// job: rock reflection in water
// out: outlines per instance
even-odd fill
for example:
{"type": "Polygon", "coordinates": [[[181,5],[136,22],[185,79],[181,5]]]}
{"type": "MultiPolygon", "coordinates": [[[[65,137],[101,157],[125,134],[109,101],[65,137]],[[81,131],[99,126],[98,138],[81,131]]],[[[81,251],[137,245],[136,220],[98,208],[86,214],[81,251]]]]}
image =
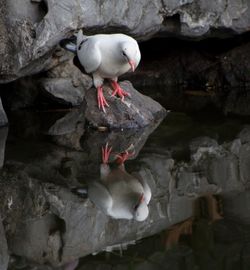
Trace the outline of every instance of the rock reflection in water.
{"type": "MultiPolygon", "coordinates": [[[[9,269],[14,269],[22,264],[25,269],[38,264],[48,264],[57,267],[74,265],[78,259],[89,254],[124,246],[135,241],[165,230],[175,224],[194,219],[194,202],[205,194],[220,194],[224,216],[228,218],[221,219],[213,212],[216,241],[212,248],[228,248],[225,241],[233,245],[235,238],[239,244],[235,249],[235,253],[246,242],[242,241],[242,235],[249,235],[249,211],[245,211],[249,206],[249,177],[250,129],[246,127],[237,137],[233,136],[227,143],[221,143],[207,136],[196,140],[185,139],[190,148],[189,159],[181,160],[174,157],[171,150],[166,144],[166,133],[164,133],[164,141],[158,141],[156,145],[153,139],[143,146],[154,126],[140,131],[102,132],[85,130],[79,118],[74,122],[70,120],[71,125],[67,132],[66,126],[57,133],[55,128],[48,127],[52,135],[43,136],[37,129],[38,137],[26,130],[21,130],[11,127],[6,146],[4,166],[0,172],[0,193],[1,199],[0,208],[3,226],[6,233],[1,232],[0,250],[4,263],[2,267],[5,270],[8,262],[8,252],[11,256],[9,269]],[[115,155],[123,152],[133,144],[135,153],[126,163],[126,170],[131,176],[135,173],[146,180],[152,193],[148,217],[143,221],[113,219],[101,211],[87,198],[81,198],[71,191],[74,187],[86,186],[100,178],[101,148],[108,142],[115,155]]],[[[184,258],[194,267],[193,247],[181,249],[173,256],[164,252],[157,253],[157,248],[147,252],[145,242],[142,248],[144,253],[152,260],[167,265],[172,269],[179,269],[180,262],[184,258]]],[[[153,269],[154,265],[149,265],[146,259],[134,269],[153,269]]],[[[78,269],[97,269],[92,265],[79,263],[78,269]]],[[[183,132],[190,130],[189,124],[177,128],[183,132]]],[[[205,224],[203,232],[210,230],[209,223],[205,224]]],[[[186,223],[182,227],[187,230],[191,227],[186,223]]],[[[175,141],[178,141],[177,133],[173,132],[175,141]]],[[[172,149],[179,149],[172,141],[172,149]]],[[[160,136],[161,127],[154,136],[160,136]]],[[[139,252],[140,244],[133,249],[139,252]]],[[[39,269],[53,269],[48,266],[44,267],[39,269]]],[[[229,253],[223,253],[228,260],[229,253]]],[[[204,239],[197,233],[196,238],[204,239]]],[[[196,257],[202,261],[205,257],[196,257]]],[[[25,121],[33,126],[32,121],[25,121]]],[[[41,122],[33,121],[39,126],[41,122]]]]}
{"type": "MultiPolygon", "coordinates": [[[[58,120],[54,121],[52,126],[42,125],[43,121],[38,121],[37,116],[29,118],[27,129],[23,130],[18,127],[12,127],[6,152],[5,166],[1,172],[1,194],[2,198],[1,211],[4,217],[9,252],[13,255],[41,264],[48,263],[55,266],[66,265],[70,266],[80,257],[90,253],[99,251],[110,245],[127,242],[127,234],[132,235],[128,238],[132,239],[137,233],[137,226],[131,231],[125,222],[118,223],[114,222],[101,212],[87,199],[82,199],[71,192],[72,187],[83,185],[100,178],[99,171],[101,155],[101,146],[108,142],[112,145],[114,153],[119,153],[133,146],[133,158],[135,158],[144,144],[149,134],[154,130],[157,125],[143,129],[134,131],[130,130],[126,131],[101,132],[84,130],[81,116],[73,111],[58,120]],[[12,205],[7,207],[11,199],[12,205]]],[[[124,167],[120,163],[120,172],[127,176],[124,167]]],[[[24,122],[24,117],[19,115],[18,118],[24,122]]],[[[144,233],[140,233],[137,237],[141,238],[144,233]]]]}

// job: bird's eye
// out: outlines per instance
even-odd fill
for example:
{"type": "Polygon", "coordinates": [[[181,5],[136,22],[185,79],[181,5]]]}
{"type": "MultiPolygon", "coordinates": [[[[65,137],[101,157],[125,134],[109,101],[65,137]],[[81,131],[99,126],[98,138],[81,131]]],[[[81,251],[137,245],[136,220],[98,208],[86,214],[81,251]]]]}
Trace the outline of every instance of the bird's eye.
{"type": "Polygon", "coordinates": [[[125,56],[127,56],[125,52],[123,50],[122,54],[125,56]]]}

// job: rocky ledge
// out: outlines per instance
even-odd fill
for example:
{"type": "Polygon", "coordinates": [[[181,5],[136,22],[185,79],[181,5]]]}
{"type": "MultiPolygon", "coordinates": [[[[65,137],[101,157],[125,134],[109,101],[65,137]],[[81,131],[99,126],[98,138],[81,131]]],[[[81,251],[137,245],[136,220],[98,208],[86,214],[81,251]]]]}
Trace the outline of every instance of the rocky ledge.
{"type": "Polygon", "coordinates": [[[164,118],[166,114],[166,110],[157,102],[147,96],[143,95],[133,88],[132,84],[128,81],[124,81],[120,83],[122,88],[130,94],[130,97],[126,97],[123,102],[120,98],[110,96],[112,95],[112,91],[109,86],[105,85],[104,88],[104,92],[108,94],[106,94],[106,99],[109,105],[106,109],[106,113],[102,111],[97,108],[96,89],[91,88],[87,92],[85,97],[86,103],[86,107],[85,116],[88,121],[94,126],[104,126],[113,129],[136,129],[145,127],[153,124],[164,118]]]}

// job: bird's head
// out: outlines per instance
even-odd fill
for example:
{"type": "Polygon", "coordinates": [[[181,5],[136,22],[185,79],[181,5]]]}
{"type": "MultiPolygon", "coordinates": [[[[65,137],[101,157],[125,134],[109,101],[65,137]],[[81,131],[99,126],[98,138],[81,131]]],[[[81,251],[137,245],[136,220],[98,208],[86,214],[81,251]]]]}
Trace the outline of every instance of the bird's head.
{"type": "Polygon", "coordinates": [[[132,42],[124,42],[121,47],[121,51],[122,59],[129,63],[130,66],[132,71],[134,71],[138,65],[141,57],[139,48],[137,44],[138,43],[132,42]]]}
{"type": "Polygon", "coordinates": [[[134,209],[135,210],[134,215],[134,219],[138,221],[143,221],[148,217],[149,211],[148,207],[143,195],[142,194],[139,200],[134,209]]]}

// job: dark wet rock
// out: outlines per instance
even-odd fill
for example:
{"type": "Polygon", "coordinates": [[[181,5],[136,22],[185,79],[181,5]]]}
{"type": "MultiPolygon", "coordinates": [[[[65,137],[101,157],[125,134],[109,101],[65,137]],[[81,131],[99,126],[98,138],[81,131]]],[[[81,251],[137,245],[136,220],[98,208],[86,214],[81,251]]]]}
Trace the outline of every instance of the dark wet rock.
{"type": "Polygon", "coordinates": [[[104,91],[107,101],[110,107],[106,108],[106,114],[97,108],[96,89],[89,89],[85,97],[87,105],[86,106],[85,116],[88,121],[94,126],[104,126],[113,129],[136,129],[145,127],[157,122],[161,119],[166,115],[166,111],[160,104],[148,97],[141,94],[133,88],[132,83],[125,81],[120,83],[121,87],[131,95],[131,97],[126,97],[123,103],[120,98],[115,97],[111,97],[112,92],[110,87],[105,86],[104,91]]]}
{"type": "Polygon", "coordinates": [[[52,139],[56,144],[64,146],[72,149],[81,150],[81,145],[80,141],[82,136],[83,136],[85,131],[84,126],[84,118],[80,119],[84,115],[79,114],[79,121],[75,122],[76,121],[69,122],[69,120],[75,120],[74,116],[72,119],[72,115],[76,114],[74,112],[71,114],[69,114],[64,117],[60,119],[48,130],[48,135],[52,135],[52,139]],[[64,127],[65,122],[68,123],[68,126],[65,130],[65,125],[64,127]]]}
{"type": "Polygon", "coordinates": [[[81,124],[83,128],[84,124],[84,112],[82,108],[78,109],[77,109],[70,111],[63,116],[63,117],[59,119],[50,127],[46,133],[49,135],[54,136],[67,134],[75,132],[77,128],[78,124],[82,123],[81,124]]]}
{"type": "Polygon", "coordinates": [[[29,108],[34,107],[38,98],[40,92],[37,83],[38,79],[36,77],[28,76],[30,77],[21,78],[7,85],[3,89],[5,93],[5,103],[8,108],[13,111],[21,109],[29,108]]]}
{"type": "Polygon", "coordinates": [[[0,218],[0,270],[7,270],[8,268],[9,256],[8,247],[5,234],[4,228],[2,223],[1,216],[0,218]]]}
{"type": "Polygon", "coordinates": [[[67,113],[60,118],[55,121],[52,126],[51,126],[45,131],[44,129],[44,132],[52,138],[52,141],[58,145],[66,147],[77,150],[81,150],[81,145],[80,141],[85,132],[85,124],[84,109],[82,105],[81,107],[72,110],[67,113]]]}

